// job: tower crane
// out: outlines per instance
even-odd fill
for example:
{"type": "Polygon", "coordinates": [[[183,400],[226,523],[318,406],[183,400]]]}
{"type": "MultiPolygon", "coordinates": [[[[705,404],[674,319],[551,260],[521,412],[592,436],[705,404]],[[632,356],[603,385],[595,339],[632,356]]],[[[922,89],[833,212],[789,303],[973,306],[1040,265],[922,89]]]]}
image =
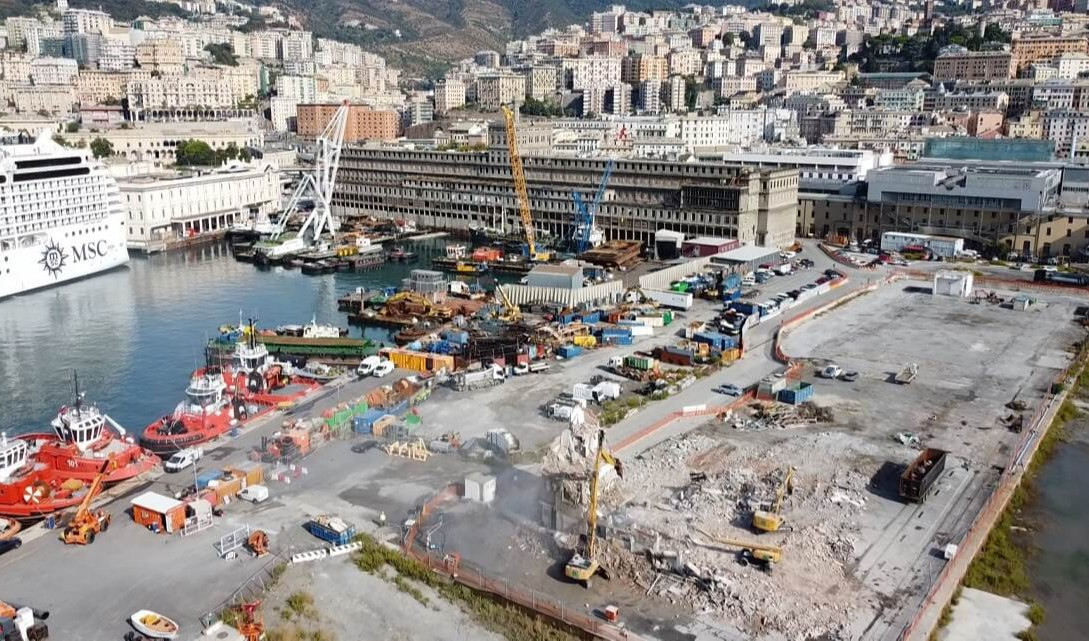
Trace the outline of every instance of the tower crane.
{"type": "Polygon", "coordinates": [[[785,495],[793,492],[793,478],[795,471],[795,467],[788,467],[778,488],[775,500],[771,510],[758,510],[754,512],[752,522],[754,527],[760,531],[769,532],[778,531],[782,526],[783,520],[780,514],[785,495]]]}
{"type": "Polygon", "coordinates": [[[522,160],[517,148],[515,118],[513,110],[504,104],[502,108],[504,117],[507,143],[514,186],[519,208],[519,212],[525,235],[529,259],[534,260],[547,260],[549,257],[547,253],[538,254],[536,244],[536,232],[531,212],[525,175],[522,160]]]}
{"type": "Polygon", "coordinates": [[[587,588],[591,587],[592,578],[598,573],[608,580],[608,575],[601,566],[597,558],[597,539],[596,532],[598,487],[602,465],[610,465],[614,467],[618,476],[623,477],[623,468],[621,463],[606,447],[604,430],[598,430],[598,444],[590,480],[590,493],[587,520],[587,532],[585,536],[585,545],[581,545],[573,554],[565,566],[565,576],[581,583],[587,588]]]}
{"type": "Polygon", "coordinates": [[[585,252],[589,246],[599,244],[602,238],[595,242],[594,238],[595,234],[600,237],[602,233],[595,226],[596,216],[602,200],[607,185],[614,167],[614,159],[610,158],[605,169],[591,206],[587,206],[577,191],[571,192],[576,208],[576,213],[572,245],[577,255],[585,252]]]}
{"type": "Polygon", "coordinates": [[[334,189],[349,111],[349,101],[344,101],[316,140],[317,148],[314,171],[305,174],[293,193],[287,206],[281,214],[269,239],[281,242],[258,248],[271,256],[283,256],[307,249],[317,244],[324,232],[335,235],[337,225],[331,214],[330,204],[334,189]],[[298,210],[300,202],[305,198],[312,198],[315,205],[296,235],[281,241],[287,222],[298,210]]]}

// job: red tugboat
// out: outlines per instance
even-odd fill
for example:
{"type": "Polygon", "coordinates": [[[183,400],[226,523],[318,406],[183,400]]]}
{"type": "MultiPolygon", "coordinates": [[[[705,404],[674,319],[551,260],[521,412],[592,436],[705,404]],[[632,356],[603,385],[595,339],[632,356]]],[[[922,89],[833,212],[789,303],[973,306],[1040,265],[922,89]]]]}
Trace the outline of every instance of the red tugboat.
{"type": "Polygon", "coordinates": [[[83,407],[83,395],[78,388],[78,379],[74,379],[76,400],[73,407],[61,407],[51,424],[55,433],[36,433],[19,436],[29,445],[29,456],[35,462],[58,471],[69,478],[91,481],[103,470],[103,463],[107,464],[104,484],[113,484],[130,479],[152,469],[160,461],[156,456],[125,436],[125,430],[96,406],[83,407]],[[107,422],[116,430],[116,434],[105,427],[107,422]]]}
{"type": "Polygon", "coordinates": [[[243,399],[230,393],[228,379],[230,372],[225,372],[218,367],[210,366],[195,370],[185,391],[186,398],[176,408],[173,414],[164,416],[146,427],[141,437],[141,445],[161,456],[167,456],[187,447],[212,440],[250,417],[250,411],[243,399]]]}
{"type": "Polygon", "coordinates": [[[163,417],[146,427],[141,439],[142,446],[161,456],[169,455],[182,449],[209,441],[276,407],[296,401],[321,386],[317,382],[287,375],[284,365],[274,362],[265,345],[256,341],[257,333],[252,321],[247,327],[243,340],[237,344],[232,367],[222,368],[210,365],[195,371],[186,392],[186,400],[179,404],[174,413],[163,417]]]}
{"type": "Polygon", "coordinates": [[[9,439],[4,435],[0,435],[0,517],[9,517],[19,520],[32,520],[80,504],[91,483],[69,477],[55,469],[33,461],[29,456],[29,444],[23,439],[9,439]]]}

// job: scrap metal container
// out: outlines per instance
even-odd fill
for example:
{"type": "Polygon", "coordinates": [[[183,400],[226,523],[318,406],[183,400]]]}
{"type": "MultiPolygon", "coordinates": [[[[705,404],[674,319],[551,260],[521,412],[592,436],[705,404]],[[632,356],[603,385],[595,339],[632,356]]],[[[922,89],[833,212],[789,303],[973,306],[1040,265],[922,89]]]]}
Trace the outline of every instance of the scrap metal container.
{"type": "Polygon", "coordinates": [[[348,544],[355,535],[355,526],[337,517],[329,515],[320,515],[309,521],[305,526],[308,532],[320,539],[338,545],[348,544]]]}
{"type": "Polygon", "coordinates": [[[797,384],[778,391],[778,400],[781,402],[794,405],[798,405],[806,402],[812,399],[814,392],[812,384],[805,382],[801,382],[797,384]]]}
{"type": "Polygon", "coordinates": [[[944,470],[947,456],[947,452],[936,448],[925,448],[908,467],[901,476],[899,484],[899,492],[901,496],[909,501],[920,503],[924,502],[933,486],[944,470]]]}

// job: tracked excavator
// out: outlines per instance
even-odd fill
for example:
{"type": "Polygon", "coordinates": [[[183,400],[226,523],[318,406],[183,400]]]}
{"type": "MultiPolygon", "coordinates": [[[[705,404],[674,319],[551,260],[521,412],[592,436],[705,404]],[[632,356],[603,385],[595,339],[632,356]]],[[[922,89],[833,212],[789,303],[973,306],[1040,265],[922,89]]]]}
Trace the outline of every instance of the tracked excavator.
{"type": "Polygon", "coordinates": [[[597,505],[600,474],[603,466],[610,465],[614,467],[618,476],[623,477],[623,468],[621,463],[605,445],[605,430],[598,430],[598,445],[592,468],[592,475],[590,479],[590,493],[587,520],[587,533],[580,539],[580,544],[565,566],[565,576],[584,585],[588,590],[592,585],[593,576],[600,575],[608,581],[608,572],[601,566],[597,556],[597,505]]]}

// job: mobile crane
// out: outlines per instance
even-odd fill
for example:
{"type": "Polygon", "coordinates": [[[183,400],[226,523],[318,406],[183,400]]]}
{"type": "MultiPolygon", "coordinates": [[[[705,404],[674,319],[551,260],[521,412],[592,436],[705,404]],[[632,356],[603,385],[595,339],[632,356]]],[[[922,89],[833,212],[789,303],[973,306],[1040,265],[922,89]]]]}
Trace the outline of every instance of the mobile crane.
{"type": "Polygon", "coordinates": [[[102,489],[102,485],[107,473],[108,463],[107,461],[98,475],[94,478],[75,515],[66,527],[60,539],[67,544],[87,545],[93,543],[97,534],[108,530],[112,517],[109,513],[103,510],[91,511],[90,504],[102,489]]]}
{"type": "Polygon", "coordinates": [[[509,322],[516,322],[522,319],[521,309],[510,300],[502,285],[497,284],[495,289],[496,297],[504,309],[504,313],[500,317],[500,319],[509,322]]]}
{"type": "Polygon", "coordinates": [[[783,521],[780,513],[785,496],[793,492],[793,478],[795,471],[795,467],[788,467],[777,491],[775,500],[771,510],[758,510],[754,512],[752,521],[753,527],[764,532],[776,532],[782,527],[783,521]]]}
{"type": "Polygon", "coordinates": [[[597,559],[597,538],[596,533],[598,486],[602,465],[610,465],[614,467],[618,476],[623,477],[623,468],[621,462],[605,447],[605,430],[599,430],[597,451],[594,460],[590,482],[590,493],[587,520],[587,532],[584,538],[585,543],[575,551],[565,566],[565,576],[582,584],[587,588],[591,587],[593,577],[599,573],[608,580],[608,575],[597,559]]]}
{"type": "Polygon", "coordinates": [[[780,562],[782,557],[782,549],[776,546],[761,544],[730,538],[716,536],[700,528],[696,528],[696,530],[716,543],[726,546],[737,551],[737,560],[742,566],[751,564],[766,572],[770,572],[775,564],[780,562]]]}
{"type": "Polygon", "coordinates": [[[527,185],[522,160],[517,148],[515,118],[513,110],[504,104],[502,108],[504,115],[507,143],[513,180],[519,207],[519,212],[525,235],[529,259],[547,261],[550,257],[548,253],[538,253],[536,243],[536,232],[530,208],[527,185]]]}

